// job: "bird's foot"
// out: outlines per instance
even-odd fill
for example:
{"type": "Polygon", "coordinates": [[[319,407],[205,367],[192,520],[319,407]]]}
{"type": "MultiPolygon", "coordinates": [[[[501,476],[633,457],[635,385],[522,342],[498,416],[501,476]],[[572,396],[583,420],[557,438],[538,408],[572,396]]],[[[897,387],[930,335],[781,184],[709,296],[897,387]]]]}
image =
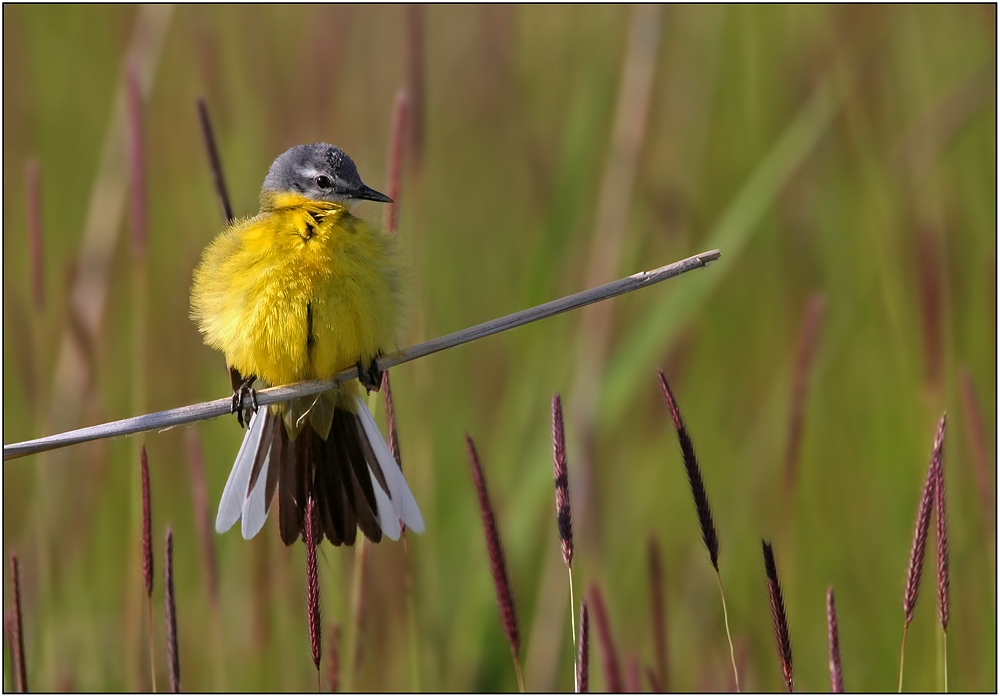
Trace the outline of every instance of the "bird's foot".
{"type": "Polygon", "coordinates": [[[245,427],[249,422],[251,413],[257,413],[259,410],[256,393],[252,386],[257,377],[252,375],[245,379],[233,393],[232,399],[231,412],[237,415],[237,419],[241,428],[245,427]],[[241,408],[243,401],[246,396],[250,397],[251,406],[245,410],[241,408]]]}
{"type": "Polygon", "coordinates": [[[378,370],[377,366],[376,359],[372,359],[366,369],[363,365],[360,359],[357,363],[359,380],[369,394],[372,390],[377,391],[381,388],[383,371],[378,370]]]}

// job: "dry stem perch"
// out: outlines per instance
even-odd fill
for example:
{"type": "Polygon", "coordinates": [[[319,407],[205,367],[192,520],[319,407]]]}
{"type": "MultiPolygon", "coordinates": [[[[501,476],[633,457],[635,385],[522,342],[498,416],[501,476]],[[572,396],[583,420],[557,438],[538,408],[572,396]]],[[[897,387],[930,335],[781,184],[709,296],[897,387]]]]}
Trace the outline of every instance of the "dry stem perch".
{"type": "MultiPolygon", "coordinates": [[[[702,268],[721,257],[719,250],[711,250],[650,271],[637,273],[610,283],[521,311],[406,348],[398,353],[378,359],[374,367],[379,371],[447,349],[587,305],[649,286],[698,268],[702,268]]],[[[70,431],[42,438],[4,446],[4,460],[15,458],[103,438],[114,437],[167,428],[225,415],[231,413],[232,397],[224,398],[70,431]]],[[[317,394],[331,389],[337,384],[359,377],[357,367],[342,370],[333,380],[311,380],[257,391],[257,400],[259,407],[285,401],[298,397],[317,394]]],[[[250,398],[245,398],[241,408],[250,409],[250,398]]]]}

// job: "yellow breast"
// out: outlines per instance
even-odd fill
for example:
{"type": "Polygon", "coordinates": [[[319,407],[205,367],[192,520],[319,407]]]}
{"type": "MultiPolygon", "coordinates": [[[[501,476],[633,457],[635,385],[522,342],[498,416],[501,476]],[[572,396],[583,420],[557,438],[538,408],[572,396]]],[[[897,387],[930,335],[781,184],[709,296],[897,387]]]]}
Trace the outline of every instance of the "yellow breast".
{"type": "Polygon", "coordinates": [[[192,315],[209,345],[223,351],[229,364],[245,375],[254,375],[272,385],[314,378],[326,379],[360,360],[366,365],[378,354],[395,350],[400,311],[397,263],[390,247],[391,238],[377,232],[337,204],[313,201],[293,194],[283,194],[271,200],[257,217],[232,224],[209,245],[193,277],[192,315]]]}

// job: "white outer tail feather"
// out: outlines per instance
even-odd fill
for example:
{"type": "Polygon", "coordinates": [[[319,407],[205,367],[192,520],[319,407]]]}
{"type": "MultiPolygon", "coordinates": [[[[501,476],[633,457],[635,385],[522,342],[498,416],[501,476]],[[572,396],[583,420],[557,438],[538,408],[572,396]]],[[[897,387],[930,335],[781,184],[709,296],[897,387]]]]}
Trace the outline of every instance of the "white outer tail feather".
{"type": "MultiPolygon", "coordinates": [[[[424,532],[424,525],[420,511],[403,475],[377,425],[365,401],[361,397],[357,397],[356,402],[359,417],[380,465],[388,487],[392,505],[398,520],[417,533],[424,532]]],[[[394,539],[398,538],[399,529],[394,536],[383,524],[383,533],[394,539]]],[[[373,482],[377,496],[380,488],[373,476],[373,482]]],[[[382,515],[380,503],[380,520],[382,515]]]]}
{"type": "Polygon", "coordinates": [[[220,500],[216,523],[216,531],[221,534],[227,531],[242,517],[246,494],[255,455],[260,443],[265,419],[263,413],[254,413],[251,417],[248,428],[220,500]]]}

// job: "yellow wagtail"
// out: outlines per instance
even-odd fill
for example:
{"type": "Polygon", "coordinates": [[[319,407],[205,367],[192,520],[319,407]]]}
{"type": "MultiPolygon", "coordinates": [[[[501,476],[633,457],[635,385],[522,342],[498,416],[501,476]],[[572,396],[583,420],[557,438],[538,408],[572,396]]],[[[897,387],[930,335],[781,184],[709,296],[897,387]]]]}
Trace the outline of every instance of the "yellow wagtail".
{"type": "MultiPolygon", "coordinates": [[[[396,349],[402,303],[399,269],[390,236],[376,231],[349,211],[359,200],[392,201],[363,183],[351,158],[334,145],[320,143],[293,147],[274,160],[262,186],[260,212],[252,218],[234,221],[206,249],[194,276],[191,301],[192,315],[207,344],[223,352],[230,366],[249,378],[234,396],[234,408],[242,425],[239,401],[256,378],[272,386],[310,379],[329,379],[345,368],[357,363],[369,390],[378,386],[372,363],[381,354],[396,349]]],[[[367,406],[359,381],[353,380],[335,390],[254,411],[220,501],[215,530],[223,533],[242,517],[242,535],[249,540],[260,531],[277,492],[280,536],[287,546],[303,535],[307,497],[314,497],[320,531],[335,545],[355,543],[357,527],[372,541],[400,537],[401,523],[419,533],[424,529],[420,511],[367,406]]]]}

